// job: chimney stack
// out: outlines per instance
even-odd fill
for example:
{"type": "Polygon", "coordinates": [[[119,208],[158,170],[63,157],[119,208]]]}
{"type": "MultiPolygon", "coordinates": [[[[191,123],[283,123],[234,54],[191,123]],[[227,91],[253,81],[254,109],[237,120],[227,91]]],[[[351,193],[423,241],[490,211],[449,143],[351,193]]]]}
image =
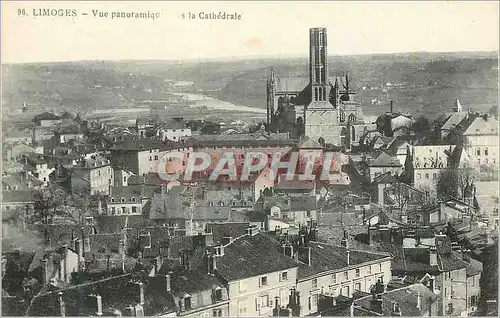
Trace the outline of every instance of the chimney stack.
{"type": "Polygon", "coordinates": [[[393,106],[394,104],[392,100],[390,102],[390,112],[392,115],[393,111],[393,106]]]}
{"type": "Polygon", "coordinates": [[[165,283],[166,287],[165,287],[167,292],[171,292],[171,277],[170,273],[165,275],[165,283]]]}
{"type": "Polygon", "coordinates": [[[66,313],[65,308],[65,304],[63,298],[63,293],[61,290],[58,294],[59,297],[58,297],[60,308],[60,316],[63,317],[64,317],[66,313]]]}
{"type": "Polygon", "coordinates": [[[421,307],[421,297],[420,292],[417,292],[417,309],[419,309],[420,311],[421,307]]]}
{"type": "Polygon", "coordinates": [[[438,265],[437,258],[437,250],[435,246],[431,246],[429,249],[429,265],[432,266],[436,266],[438,265]]]}
{"type": "Polygon", "coordinates": [[[138,283],[139,289],[139,303],[142,305],[144,305],[145,301],[144,288],[144,284],[141,282],[138,283]]]}
{"type": "Polygon", "coordinates": [[[63,278],[66,283],[68,280],[67,258],[68,252],[68,248],[67,244],[65,244],[61,247],[63,247],[62,252],[61,264],[63,273],[63,278]]]}
{"type": "Polygon", "coordinates": [[[351,251],[347,250],[347,266],[350,266],[350,252],[351,251]]]}
{"type": "Polygon", "coordinates": [[[379,314],[383,314],[383,301],[380,295],[374,295],[374,296],[370,301],[370,309],[371,311],[379,314]]]}

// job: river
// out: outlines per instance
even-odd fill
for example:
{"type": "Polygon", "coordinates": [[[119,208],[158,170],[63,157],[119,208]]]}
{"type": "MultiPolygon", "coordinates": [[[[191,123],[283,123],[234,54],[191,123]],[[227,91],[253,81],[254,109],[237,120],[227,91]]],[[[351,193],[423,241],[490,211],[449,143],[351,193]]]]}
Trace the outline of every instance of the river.
{"type": "Polygon", "coordinates": [[[219,100],[203,95],[187,93],[173,93],[176,95],[184,96],[185,100],[195,102],[191,107],[206,107],[209,109],[213,109],[233,111],[244,112],[250,112],[263,114],[267,113],[266,109],[237,105],[227,102],[219,100]]]}

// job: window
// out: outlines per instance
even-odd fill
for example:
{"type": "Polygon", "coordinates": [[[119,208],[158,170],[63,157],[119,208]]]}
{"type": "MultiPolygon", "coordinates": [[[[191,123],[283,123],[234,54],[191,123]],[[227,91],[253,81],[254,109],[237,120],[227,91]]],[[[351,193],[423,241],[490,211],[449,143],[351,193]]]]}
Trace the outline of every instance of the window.
{"type": "Polygon", "coordinates": [[[449,303],[448,306],[448,314],[452,314],[454,310],[453,308],[453,304],[451,303],[449,303]]]}
{"type": "Polygon", "coordinates": [[[496,159],[495,158],[491,159],[493,160],[493,164],[496,164],[496,159]]]}
{"type": "Polygon", "coordinates": [[[191,309],[191,297],[188,297],[184,298],[184,304],[185,310],[191,309]]]}
{"type": "Polygon", "coordinates": [[[121,202],[125,202],[125,198],[122,197],[121,200],[121,202]]]}
{"type": "Polygon", "coordinates": [[[379,271],[382,272],[383,271],[382,264],[379,264],[379,271]]]}
{"type": "Polygon", "coordinates": [[[485,162],[485,164],[488,164],[488,159],[486,157],[485,162]]]}
{"type": "Polygon", "coordinates": [[[154,158],[154,160],[158,160],[158,155],[155,155],[154,158]]]}
{"type": "Polygon", "coordinates": [[[336,274],[332,274],[331,277],[332,283],[336,284],[337,283],[336,274]]]}
{"type": "Polygon", "coordinates": [[[122,207],[122,213],[125,214],[127,213],[127,208],[126,207],[122,207]]]}
{"type": "Polygon", "coordinates": [[[445,286],[444,292],[444,296],[446,299],[447,295],[447,289],[445,286]]]}
{"type": "Polygon", "coordinates": [[[132,207],[132,213],[135,213],[133,214],[137,213],[137,207],[132,207]]]}
{"type": "Polygon", "coordinates": [[[485,156],[488,156],[488,149],[486,148],[484,152],[485,156]]]}
{"type": "Polygon", "coordinates": [[[360,269],[356,269],[355,272],[355,276],[356,278],[360,277],[360,269]]]}
{"type": "Polygon", "coordinates": [[[481,163],[481,160],[479,159],[478,158],[477,162],[480,166],[481,163]]]}
{"type": "Polygon", "coordinates": [[[149,157],[149,161],[152,161],[152,157],[150,155],[149,157]]]}
{"type": "Polygon", "coordinates": [[[281,280],[281,281],[285,281],[288,280],[288,272],[284,271],[286,272],[282,272],[280,276],[281,280]]]}
{"type": "Polygon", "coordinates": [[[317,283],[317,279],[313,279],[312,282],[312,288],[317,288],[318,284],[317,283]]]}
{"type": "Polygon", "coordinates": [[[370,274],[372,274],[372,268],[371,264],[368,268],[369,275],[370,274]]]}
{"type": "Polygon", "coordinates": [[[437,177],[437,173],[433,173],[433,179],[436,179],[437,177]]]}
{"type": "Polygon", "coordinates": [[[214,296],[216,301],[221,301],[222,299],[222,289],[218,288],[220,289],[216,289],[215,291],[215,295],[214,296]]]}
{"type": "Polygon", "coordinates": [[[421,175],[419,172],[417,175],[417,179],[421,179],[421,175]]]}
{"type": "Polygon", "coordinates": [[[348,271],[345,271],[344,274],[344,279],[347,280],[349,279],[348,271]]]}
{"type": "Polygon", "coordinates": [[[260,286],[266,286],[268,285],[267,276],[262,276],[260,279],[260,286]]]}
{"type": "Polygon", "coordinates": [[[247,301],[245,300],[242,300],[238,301],[238,310],[239,314],[246,314],[247,312],[247,301]]]}
{"type": "Polygon", "coordinates": [[[470,299],[470,306],[472,307],[476,306],[477,300],[477,296],[471,296],[470,299]]]}
{"type": "Polygon", "coordinates": [[[111,202],[115,202],[115,199],[113,198],[111,198],[111,202]]]}
{"type": "Polygon", "coordinates": [[[269,296],[267,295],[265,295],[260,297],[260,303],[261,307],[269,307],[269,296]]]}
{"type": "Polygon", "coordinates": [[[239,289],[240,293],[248,291],[247,290],[247,286],[245,282],[244,281],[240,281],[239,284],[239,289]]]}
{"type": "Polygon", "coordinates": [[[429,179],[429,173],[425,173],[425,179],[429,179]]]}
{"type": "Polygon", "coordinates": [[[98,174],[98,176],[101,176],[101,173],[99,169],[98,174]]]}
{"type": "Polygon", "coordinates": [[[361,283],[356,283],[354,286],[354,290],[357,291],[361,291],[361,283]]]}
{"type": "Polygon", "coordinates": [[[111,210],[111,212],[114,216],[115,212],[115,207],[112,207],[111,210]]]}
{"type": "Polygon", "coordinates": [[[222,317],[222,310],[220,309],[216,310],[213,310],[213,317],[222,317]]]}
{"type": "Polygon", "coordinates": [[[480,149],[476,149],[476,155],[479,156],[480,156],[480,149]]]}

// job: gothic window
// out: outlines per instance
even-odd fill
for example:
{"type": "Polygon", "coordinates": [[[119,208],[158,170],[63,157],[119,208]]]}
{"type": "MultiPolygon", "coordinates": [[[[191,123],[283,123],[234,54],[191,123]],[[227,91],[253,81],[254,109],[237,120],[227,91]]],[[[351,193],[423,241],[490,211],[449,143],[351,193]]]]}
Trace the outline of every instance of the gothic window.
{"type": "Polygon", "coordinates": [[[350,114],[348,118],[349,123],[350,122],[354,122],[356,120],[356,116],[354,114],[350,114]]]}
{"type": "Polygon", "coordinates": [[[324,88],[320,87],[318,89],[318,96],[317,100],[320,100],[321,102],[322,98],[322,93],[323,89],[324,88]]]}
{"type": "MultiPolygon", "coordinates": [[[[323,92],[323,100],[326,101],[327,100],[326,95],[326,89],[324,89],[323,92]]],[[[323,78],[324,77],[325,74],[324,73],[323,71],[323,78]]],[[[324,80],[322,81],[325,81],[325,78],[322,79],[324,80]]]]}
{"type": "Polygon", "coordinates": [[[340,112],[340,121],[341,123],[345,122],[345,114],[344,110],[341,109],[340,112]]]}
{"type": "Polygon", "coordinates": [[[353,142],[356,141],[355,128],[356,127],[352,126],[350,127],[351,133],[351,139],[353,142]]]}

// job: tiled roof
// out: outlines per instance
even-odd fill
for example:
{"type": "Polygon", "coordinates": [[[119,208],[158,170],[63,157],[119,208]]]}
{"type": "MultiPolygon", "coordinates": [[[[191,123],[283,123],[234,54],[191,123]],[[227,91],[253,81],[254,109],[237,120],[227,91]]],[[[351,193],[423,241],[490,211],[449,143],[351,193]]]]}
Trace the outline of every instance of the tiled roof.
{"type": "Polygon", "coordinates": [[[60,117],[54,114],[47,112],[46,112],[39,114],[34,117],[35,121],[40,120],[57,120],[61,119],[60,117]]]}
{"type": "Polygon", "coordinates": [[[453,113],[446,121],[441,128],[441,130],[451,130],[456,129],[456,126],[462,123],[467,117],[468,112],[456,112],[458,113],[453,113]]]}
{"type": "Polygon", "coordinates": [[[246,230],[250,227],[248,222],[229,222],[227,223],[208,223],[206,227],[208,233],[212,232],[214,244],[218,242],[224,237],[231,237],[234,239],[243,235],[246,234],[246,230]]]}
{"type": "Polygon", "coordinates": [[[477,117],[472,123],[466,130],[463,134],[465,135],[463,136],[476,135],[498,135],[498,122],[496,119],[492,118],[487,118],[486,120],[482,117],[477,117]]]}
{"type": "Polygon", "coordinates": [[[145,219],[142,215],[117,215],[111,216],[105,215],[101,215],[95,218],[96,222],[96,226],[100,233],[116,233],[123,230],[126,223],[128,228],[141,228],[144,226],[149,225],[149,220],[145,219]]]}
{"type": "Polygon", "coordinates": [[[401,167],[401,164],[398,158],[394,157],[392,157],[386,153],[385,152],[381,152],[379,156],[371,163],[368,165],[371,167],[401,167]]]}
{"type": "Polygon", "coordinates": [[[466,273],[468,277],[469,276],[477,275],[483,272],[483,264],[480,262],[472,258],[470,258],[469,265],[466,269],[466,273]]]}
{"type": "MultiPolygon", "coordinates": [[[[401,311],[401,316],[422,316],[423,313],[428,312],[431,305],[437,301],[437,296],[428,288],[421,284],[416,284],[386,292],[381,295],[383,302],[383,316],[392,316],[390,303],[394,302],[398,304],[401,311]],[[420,295],[421,303],[420,310],[417,306],[417,301],[418,295],[420,295]]],[[[355,300],[355,304],[364,308],[370,310],[370,302],[373,296],[366,296],[366,297],[355,300]]]]}
{"type": "Polygon", "coordinates": [[[306,137],[300,141],[299,142],[297,146],[300,149],[323,149],[324,147],[316,141],[315,141],[308,137],[306,137]]]}
{"type": "Polygon", "coordinates": [[[382,174],[374,178],[374,179],[373,183],[386,184],[392,183],[396,183],[397,181],[394,176],[393,177],[391,173],[385,173],[387,174],[382,174]]]}
{"type": "Polygon", "coordinates": [[[246,235],[235,240],[229,245],[225,247],[224,256],[217,258],[217,270],[219,275],[228,281],[231,281],[263,275],[269,273],[285,270],[297,267],[297,263],[290,258],[284,255],[280,250],[281,248],[276,240],[275,240],[268,235],[263,233],[258,233],[252,236],[246,235]]]}
{"type": "Polygon", "coordinates": [[[315,242],[309,242],[308,246],[311,248],[311,265],[304,264],[300,263],[299,265],[298,276],[300,280],[322,272],[333,270],[340,270],[349,266],[353,266],[390,257],[389,254],[381,252],[374,252],[349,249],[350,253],[350,262],[348,266],[347,261],[347,252],[346,247],[330,245],[325,243],[315,242]]]}

